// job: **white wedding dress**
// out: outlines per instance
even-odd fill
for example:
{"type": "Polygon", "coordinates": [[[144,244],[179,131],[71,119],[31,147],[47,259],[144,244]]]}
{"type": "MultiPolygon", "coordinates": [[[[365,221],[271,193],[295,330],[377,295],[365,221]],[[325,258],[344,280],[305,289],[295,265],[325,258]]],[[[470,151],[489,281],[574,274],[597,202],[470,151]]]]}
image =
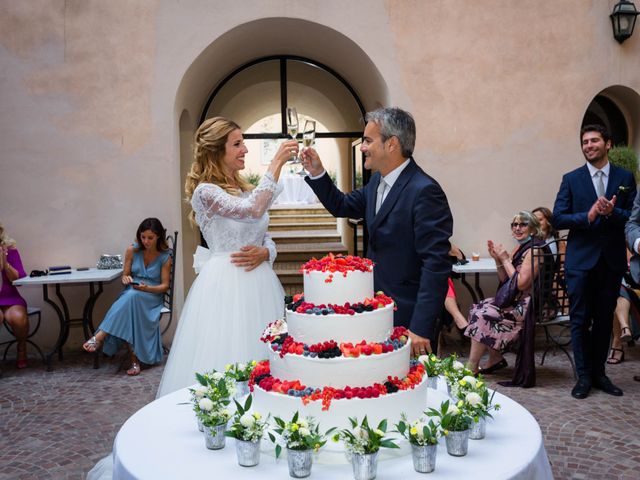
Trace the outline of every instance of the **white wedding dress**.
{"type": "Polygon", "coordinates": [[[215,184],[203,183],[195,189],[191,202],[197,222],[210,250],[199,247],[194,258],[194,267],[198,273],[185,302],[157,395],[159,397],[195,383],[195,373],[223,369],[227,363],[266,359],[266,347],[259,339],[266,325],[284,315],[284,291],[272,267],[276,254],[275,245],[267,233],[269,219],[267,211],[280,190],[272,175],[267,172],[252,192],[246,192],[241,196],[232,196],[215,184]],[[247,245],[257,245],[269,248],[270,262],[264,262],[252,271],[247,272],[231,263],[230,254],[247,245]]]}

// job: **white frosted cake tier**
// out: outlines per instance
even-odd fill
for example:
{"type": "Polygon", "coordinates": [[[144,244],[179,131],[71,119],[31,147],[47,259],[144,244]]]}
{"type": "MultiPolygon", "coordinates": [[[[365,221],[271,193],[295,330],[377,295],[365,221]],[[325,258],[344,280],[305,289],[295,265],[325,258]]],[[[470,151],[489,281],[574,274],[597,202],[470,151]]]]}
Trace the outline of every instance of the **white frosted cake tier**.
{"type": "Polygon", "coordinates": [[[310,345],[326,341],[333,340],[339,343],[343,342],[360,343],[363,339],[367,342],[381,342],[388,339],[393,329],[393,303],[369,312],[357,313],[353,315],[343,314],[337,314],[319,315],[293,312],[289,310],[286,311],[287,332],[296,341],[310,345]]]}
{"type": "Polygon", "coordinates": [[[412,389],[404,390],[374,398],[358,399],[333,399],[328,410],[322,411],[322,401],[311,401],[305,406],[300,398],[278,393],[268,392],[262,389],[258,385],[254,385],[252,408],[256,411],[289,420],[297,410],[303,416],[311,415],[317,419],[323,431],[334,426],[338,428],[351,428],[348,417],[357,417],[360,422],[366,414],[370,425],[376,425],[383,419],[387,419],[390,427],[399,421],[401,413],[405,412],[410,419],[418,418],[427,407],[427,375],[425,374],[421,382],[412,389]]]}
{"type": "Polygon", "coordinates": [[[331,304],[342,305],[348,302],[353,303],[361,302],[367,298],[373,298],[374,292],[373,271],[368,272],[356,271],[349,271],[345,277],[343,273],[337,272],[333,273],[329,272],[310,271],[303,273],[304,291],[304,295],[305,301],[317,305],[324,304],[326,305],[331,304]],[[325,282],[331,274],[333,279],[329,282],[325,282]]]}
{"type": "Polygon", "coordinates": [[[291,381],[298,380],[304,385],[309,387],[328,386],[336,388],[353,387],[365,387],[378,383],[382,384],[386,381],[388,376],[402,378],[406,376],[409,370],[410,352],[410,340],[404,346],[397,350],[382,354],[354,357],[339,357],[327,359],[306,357],[301,355],[288,354],[281,358],[278,353],[270,350],[269,361],[272,376],[278,379],[291,381]]]}

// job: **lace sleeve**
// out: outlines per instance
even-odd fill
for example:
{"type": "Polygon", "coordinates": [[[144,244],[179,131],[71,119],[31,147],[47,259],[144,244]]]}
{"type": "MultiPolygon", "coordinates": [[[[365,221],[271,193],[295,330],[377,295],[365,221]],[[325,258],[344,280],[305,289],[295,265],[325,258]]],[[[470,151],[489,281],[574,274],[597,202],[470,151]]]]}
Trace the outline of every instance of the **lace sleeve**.
{"type": "Polygon", "coordinates": [[[197,217],[204,214],[209,219],[214,215],[236,219],[248,219],[253,220],[261,218],[265,211],[270,207],[277,189],[277,185],[271,173],[265,173],[257,186],[248,197],[238,197],[231,195],[215,184],[200,184],[195,190],[191,201],[193,209],[197,217]]]}
{"type": "Polygon", "coordinates": [[[276,245],[275,243],[268,233],[265,233],[262,246],[268,249],[269,253],[269,260],[268,260],[272,267],[276,258],[277,254],[276,245]]]}

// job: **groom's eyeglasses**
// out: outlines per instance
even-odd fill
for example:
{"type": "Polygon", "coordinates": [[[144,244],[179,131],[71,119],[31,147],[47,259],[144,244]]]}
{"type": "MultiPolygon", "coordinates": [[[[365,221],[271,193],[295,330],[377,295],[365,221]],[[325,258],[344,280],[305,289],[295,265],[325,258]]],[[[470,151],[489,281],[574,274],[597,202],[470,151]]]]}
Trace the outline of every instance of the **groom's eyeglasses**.
{"type": "Polygon", "coordinates": [[[514,230],[519,227],[519,228],[523,228],[528,227],[528,223],[520,222],[512,222],[510,225],[512,230],[514,230]]]}

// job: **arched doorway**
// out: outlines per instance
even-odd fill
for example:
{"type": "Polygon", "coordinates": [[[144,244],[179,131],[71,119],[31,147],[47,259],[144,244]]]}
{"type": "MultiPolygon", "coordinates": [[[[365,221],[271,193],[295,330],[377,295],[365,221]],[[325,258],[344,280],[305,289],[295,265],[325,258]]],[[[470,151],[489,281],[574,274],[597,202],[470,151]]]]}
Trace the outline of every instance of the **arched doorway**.
{"type": "MultiPolygon", "coordinates": [[[[273,57],[276,53],[291,59],[313,59],[313,63],[303,62],[299,69],[317,68],[316,64],[339,74],[354,91],[366,111],[389,103],[387,86],[379,71],[366,53],[345,34],[321,24],[294,18],[264,18],[236,26],[212,41],[189,65],[177,90],[174,109],[176,117],[176,130],[179,134],[176,154],[180,156],[179,169],[180,173],[179,186],[182,192],[184,183],[184,174],[191,163],[192,137],[206,109],[204,108],[216,87],[223,84],[225,79],[241,68],[259,59],[273,57]],[[295,44],[291,44],[290,38],[296,38],[295,44]],[[178,122],[181,115],[184,122],[178,122]]],[[[182,247],[184,292],[188,290],[195,277],[190,260],[198,242],[198,233],[189,227],[183,211],[183,242],[182,247]]],[[[290,93],[301,96],[300,105],[304,105],[312,90],[305,89],[305,83],[294,82],[290,93]]],[[[227,114],[242,125],[248,133],[275,133],[260,131],[242,115],[234,117],[232,112],[227,114]]],[[[336,127],[330,121],[324,133],[354,132],[353,127],[336,127]]],[[[346,164],[350,157],[350,136],[344,138],[346,154],[342,155],[346,164]]],[[[342,188],[350,190],[346,174],[340,183],[342,188]]],[[[245,97],[236,97],[239,114],[245,97]]],[[[254,87],[258,90],[269,87],[269,82],[254,87]]],[[[312,110],[305,111],[300,107],[300,113],[318,114],[312,110]]],[[[295,79],[297,74],[290,70],[289,80],[295,79]]],[[[362,131],[363,126],[359,124],[356,130],[362,131]]],[[[335,140],[329,138],[325,139],[320,135],[322,141],[335,140]]]]}
{"type": "Polygon", "coordinates": [[[589,124],[600,124],[605,126],[611,134],[613,146],[633,146],[636,150],[640,149],[640,94],[631,88],[620,85],[614,85],[601,90],[590,102],[585,112],[581,126],[589,124]]]}

